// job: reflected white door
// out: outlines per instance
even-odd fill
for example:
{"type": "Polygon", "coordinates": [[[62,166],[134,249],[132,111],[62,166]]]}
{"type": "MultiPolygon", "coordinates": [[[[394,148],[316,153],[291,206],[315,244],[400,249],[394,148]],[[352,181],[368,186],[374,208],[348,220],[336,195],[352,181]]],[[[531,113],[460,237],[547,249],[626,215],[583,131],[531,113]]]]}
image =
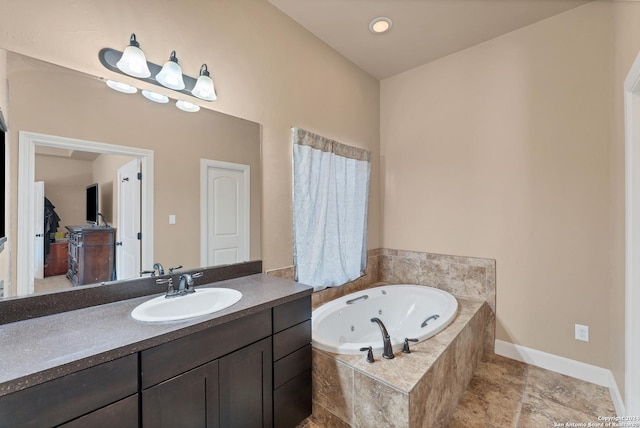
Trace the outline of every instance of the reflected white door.
{"type": "MultiPolygon", "coordinates": [[[[34,229],[35,234],[34,239],[34,277],[37,279],[44,279],[44,273],[44,200],[45,195],[44,190],[44,181],[34,182],[34,209],[33,213],[34,229]]],[[[29,292],[33,293],[33,282],[31,282],[29,292]]]]}
{"type": "Polygon", "coordinates": [[[202,253],[201,260],[203,266],[211,266],[235,263],[249,260],[250,254],[249,242],[250,230],[250,167],[246,165],[206,160],[202,160],[201,167],[201,196],[202,236],[203,242],[201,246],[202,253]]]}
{"type": "Polygon", "coordinates": [[[135,159],[118,169],[118,197],[117,220],[116,263],[117,280],[138,277],[140,270],[140,241],[137,236],[140,231],[140,196],[141,184],[138,178],[140,169],[139,160],[135,159]]]}

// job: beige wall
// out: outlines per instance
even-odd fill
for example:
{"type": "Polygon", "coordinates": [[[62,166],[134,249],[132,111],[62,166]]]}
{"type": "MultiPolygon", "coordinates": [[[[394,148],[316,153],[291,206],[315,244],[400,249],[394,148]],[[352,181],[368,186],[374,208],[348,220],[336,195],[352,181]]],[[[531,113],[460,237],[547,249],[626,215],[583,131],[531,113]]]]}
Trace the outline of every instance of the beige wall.
{"type": "Polygon", "coordinates": [[[610,196],[608,152],[610,100],[611,28],[611,7],[605,3],[592,3],[383,81],[381,85],[381,161],[384,179],[382,195],[383,206],[382,241],[383,247],[497,259],[497,338],[602,367],[609,367],[610,326],[609,207],[610,196]],[[574,340],[574,323],[590,325],[591,342],[585,343],[574,340]]]}
{"type": "Polygon", "coordinates": [[[85,200],[86,196],[85,187],[93,183],[92,170],[92,165],[90,161],[47,156],[35,155],[35,181],[45,181],[45,195],[55,207],[56,212],[60,218],[60,223],[58,231],[65,232],[64,226],[85,225],[85,200]]]}
{"type": "MultiPolygon", "coordinates": [[[[102,47],[124,48],[131,32],[135,31],[149,61],[162,63],[172,49],[176,51],[185,72],[194,76],[203,62],[208,64],[218,92],[218,100],[207,107],[262,124],[263,205],[262,218],[262,256],[265,268],[285,266],[292,264],[291,127],[298,126],[345,143],[367,148],[373,152],[372,179],[369,218],[369,247],[379,247],[378,153],[379,149],[379,83],[338,54],[264,0],[233,0],[165,2],[144,1],[130,2],[122,0],[107,2],[91,0],[78,3],[70,0],[56,2],[7,0],[0,3],[0,15],[7,18],[0,33],[0,47],[63,65],[99,76],[114,76],[99,64],[97,54],[102,47]]],[[[162,171],[166,180],[177,179],[179,171],[185,171],[183,164],[176,164],[175,169],[162,171]]],[[[169,212],[162,210],[157,213],[164,222],[169,212]]],[[[172,242],[186,244],[183,238],[176,236],[172,242]]]]}

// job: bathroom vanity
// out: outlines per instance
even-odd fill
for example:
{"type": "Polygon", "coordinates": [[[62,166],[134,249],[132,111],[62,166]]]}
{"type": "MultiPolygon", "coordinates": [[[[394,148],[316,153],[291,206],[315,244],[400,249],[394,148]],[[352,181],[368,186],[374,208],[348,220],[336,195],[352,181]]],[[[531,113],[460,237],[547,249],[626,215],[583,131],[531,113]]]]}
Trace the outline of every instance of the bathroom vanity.
{"type": "Polygon", "coordinates": [[[0,366],[0,426],[129,427],[184,427],[195,426],[218,427],[294,427],[311,413],[311,287],[260,274],[204,285],[233,288],[243,293],[243,298],[233,306],[211,315],[181,322],[158,324],[139,323],[129,316],[133,308],[151,297],[147,296],[13,323],[0,326],[0,339],[4,360],[0,366]],[[20,330],[20,343],[11,343],[10,336],[20,330]]]}

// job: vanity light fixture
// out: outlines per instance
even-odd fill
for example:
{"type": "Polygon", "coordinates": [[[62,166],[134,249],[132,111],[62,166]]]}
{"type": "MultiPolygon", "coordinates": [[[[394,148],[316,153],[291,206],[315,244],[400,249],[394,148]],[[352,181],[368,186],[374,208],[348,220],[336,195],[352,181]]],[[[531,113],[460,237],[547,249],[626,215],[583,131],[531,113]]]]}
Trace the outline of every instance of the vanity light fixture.
{"type": "Polygon", "coordinates": [[[138,89],[133,86],[120,82],[112,80],[107,80],[106,83],[110,88],[122,93],[131,94],[137,93],[138,89]]]}
{"type": "Polygon", "coordinates": [[[381,34],[386,32],[390,30],[392,26],[392,20],[387,17],[377,17],[370,22],[369,27],[370,31],[375,34],[381,34]]]}
{"type": "Polygon", "coordinates": [[[217,97],[213,82],[205,63],[201,66],[198,79],[183,74],[177,59],[175,51],[172,51],[169,60],[162,67],[156,64],[147,61],[136,39],[135,34],[131,34],[130,45],[122,52],[109,48],[102,48],[99,53],[99,59],[103,66],[111,71],[133,77],[148,83],[168,88],[189,96],[192,96],[205,101],[215,101],[217,97]]]}
{"type": "Polygon", "coordinates": [[[119,70],[128,75],[139,78],[147,78],[151,76],[151,73],[148,66],[144,52],[140,48],[135,36],[132,32],[130,39],[130,44],[125,49],[116,65],[119,70]]]}
{"type": "Polygon", "coordinates": [[[184,111],[187,112],[196,112],[200,110],[200,106],[197,105],[187,101],[181,100],[176,101],[176,105],[179,109],[184,111]]]}
{"type": "Polygon", "coordinates": [[[160,72],[156,75],[155,80],[165,87],[176,90],[182,90],[186,87],[183,78],[182,70],[178,62],[175,51],[171,51],[169,60],[165,63],[160,72]]]}
{"type": "Polygon", "coordinates": [[[203,64],[200,70],[200,74],[193,90],[192,89],[192,94],[198,98],[208,101],[213,101],[217,99],[214,84],[211,78],[206,64],[203,64]]]}
{"type": "Polygon", "coordinates": [[[167,96],[162,94],[147,90],[142,90],[142,95],[149,100],[153,101],[154,102],[163,104],[168,103],[169,99],[167,96]]]}

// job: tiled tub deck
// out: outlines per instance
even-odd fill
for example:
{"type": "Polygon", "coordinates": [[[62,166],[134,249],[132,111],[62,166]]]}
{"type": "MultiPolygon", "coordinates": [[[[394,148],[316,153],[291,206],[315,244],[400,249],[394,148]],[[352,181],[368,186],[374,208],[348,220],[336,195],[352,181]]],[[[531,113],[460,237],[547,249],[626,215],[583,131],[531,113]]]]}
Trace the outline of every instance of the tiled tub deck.
{"type": "MultiPolygon", "coordinates": [[[[407,355],[396,351],[394,360],[384,360],[377,354],[375,364],[365,362],[365,355],[340,355],[313,349],[313,420],[321,427],[437,427],[446,425],[484,353],[494,351],[496,290],[496,261],[491,259],[457,256],[382,248],[369,251],[365,276],[342,286],[314,293],[312,299],[314,308],[344,295],[382,284],[415,284],[432,286],[449,292],[458,298],[459,308],[457,316],[449,327],[427,341],[412,345],[412,353],[407,355]]],[[[267,272],[293,280],[295,274],[293,268],[289,267],[267,272]]]]}
{"type": "Polygon", "coordinates": [[[364,355],[341,355],[313,349],[313,419],[319,426],[336,427],[436,427],[445,425],[455,408],[485,351],[484,340],[485,320],[488,307],[485,302],[458,299],[459,307],[457,316],[447,328],[432,338],[412,346],[411,354],[395,353],[395,359],[385,360],[378,354],[374,363],[367,363],[364,355]]]}

